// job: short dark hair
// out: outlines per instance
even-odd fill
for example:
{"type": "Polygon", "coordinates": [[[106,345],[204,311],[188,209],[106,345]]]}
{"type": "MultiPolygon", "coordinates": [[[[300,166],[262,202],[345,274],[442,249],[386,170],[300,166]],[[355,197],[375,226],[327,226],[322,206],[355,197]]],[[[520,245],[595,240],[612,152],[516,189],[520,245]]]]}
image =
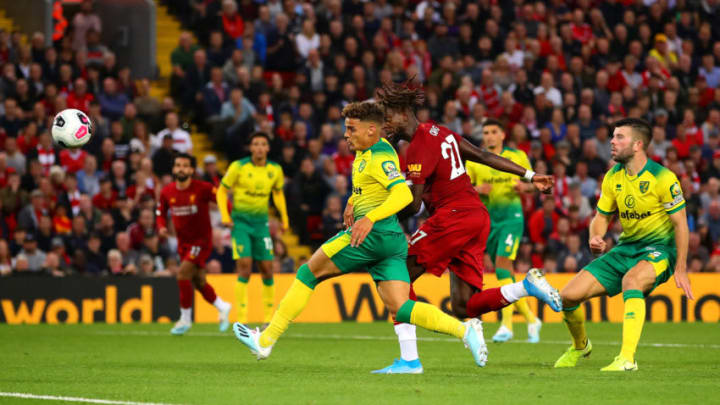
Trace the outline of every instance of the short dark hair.
{"type": "Polygon", "coordinates": [[[180,152],[176,153],[173,160],[173,165],[177,159],[187,159],[190,161],[191,167],[195,169],[196,168],[197,162],[195,157],[187,153],[183,152],[180,152]]]}
{"type": "Polygon", "coordinates": [[[260,131],[256,131],[250,135],[248,142],[248,144],[252,143],[252,141],[256,138],[261,137],[266,139],[268,143],[268,145],[271,141],[270,137],[267,133],[260,131]]]}
{"type": "Polygon", "coordinates": [[[631,127],[634,133],[640,138],[643,144],[643,147],[646,151],[651,141],[651,137],[652,131],[650,124],[646,121],[642,119],[636,118],[626,118],[616,121],[613,125],[613,130],[620,127],[631,127]]]}
{"type": "Polygon", "coordinates": [[[496,126],[500,128],[500,130],[504,132],[505,130],[503,125],[502,122],[494,118],[487,118],[483,123],[482,125],[483,129],[487,126],[496,126]]]}
{"type": "Polygon", "coordinates": [[[366,102],[356,102],[350,103],[343,108],[342,115],[345,118],[351,118],[358,119],[362,121],[369,121],[377,123],[384,123],[384,112],[380,104],[373,102],[366,102]]]}

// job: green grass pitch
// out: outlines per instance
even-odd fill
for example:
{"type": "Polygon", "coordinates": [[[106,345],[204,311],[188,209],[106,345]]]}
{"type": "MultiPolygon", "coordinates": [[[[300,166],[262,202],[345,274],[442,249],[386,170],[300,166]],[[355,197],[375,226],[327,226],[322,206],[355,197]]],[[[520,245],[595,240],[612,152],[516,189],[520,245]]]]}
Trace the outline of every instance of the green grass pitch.
{"type": "MultiPolygon", "coordinates": [[[[470,354],[458,340],[419,330],[419,348],[425,371],[424,375],[371,375],[368,371],[388,365],[399,353],[392,326],[386,323],[364,324],[345,323],[341,324],[294,324],[278,343],[269,359],[259,363],[230,333],[220,334],[214,325],[197,325],[184,337],[170,337],[166,324],[0,326],[0,392],[80,397],[97,399],[178,404],[359,404],[474,404],[703,404],[720,403],[720,327],[716,324],[646,324],[638,354],[639,372],[608,374],[599,372],[619,351],[621,324],[588,324],[588,332],[594,343],[594,353],[574,369],[554,370],[551,365],[568,345],[568,334],[562,324],[546,324],[542,331],[542,343],[534,345],[521,342],[526,336],[524,324],[515,324],[516,342],[489,345],[490,357],[486,368],[475,367],[470,354]]],[[[0,397],[0,404],[64,403],[60,401],[0,397]]],[[[485,335],[488,340],[497,328],[498,324],[485,324],[485,335]]]]}

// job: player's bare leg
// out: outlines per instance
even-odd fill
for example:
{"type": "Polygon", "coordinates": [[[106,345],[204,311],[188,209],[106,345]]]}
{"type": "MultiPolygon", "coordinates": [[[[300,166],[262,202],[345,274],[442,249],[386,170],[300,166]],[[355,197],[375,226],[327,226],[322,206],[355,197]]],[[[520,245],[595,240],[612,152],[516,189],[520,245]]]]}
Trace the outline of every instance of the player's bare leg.
{"type": "Polygon", "coordinates": [[[319,282],[342,274],[340,270],[330,259],[322,249],[318,249],[310,259],[308,263],[303,265],[299,268],[293,283],[283,298],[273,316],[268,327],[262,333],[257,329],[251,330],[238,321],[232,326],[238,340],[250,348],[251,352],[256,355],[259,360],[267,358],[270,354],[272,347],[280,336],[287,330],[289,323],[299,315],[307,304],[316,286],[319,282]]]}
{"type": "Polygon", "coordinates": [[[262,290],[263,318],[264,327],[266,327],[269,323],[273,314],[275,291],[273,272],[273,262],[269,260],[258,261],[258,266],[260,271],[263,285],[262,290]]]}
{"type": "Polygon", "coordinates": [[[235,288],[235,293],[237,313],[237,321],[243,323],[247,323],[248,297],[247,289],[252,267],[252,257],[243,257],[236,260],[236,272],[238,276],[235,288]]]}
{"type": "Polygon", "coordinates": [[[184,334],[192,327],[192,316],[193,288],[192,281],[196,268],[194,263],[187,261],[182,261],[179,268],[177,276],[177,280],[179,291],[180,318],[171,330],[171,334],[179,336],[184,334]]]}
{"type": "Polygon", "coordinates": [[[204,268],[197,268],[192,278],[192,282],[194,286],[202,295],[205,301],[213,305],[219,311],[219,330],[223,332],[227,331],[229,327],[229,316],[232,305],[225,301],[216,294],[213,287],[208,283],[206,278],[207,270],[204,268]]]}
{"type": "Polygon", "coordinates": [[[563,301],[563,318],[573,340],[573,344],[555,363],[555,368],[566,367],[574,367],[581,357],[588,357],[592,350],[592,345],[586,334],[585,325],[585,312],[582,303],[591,298],[607,294],[605,289],[592,274],[585,270],[581,270],[561,291],[560,294],[563,301]]]}
{"type": "MultiPolygon", "coordinates": [[[[417,345],[416,326],[412,324],[399,322],[393,317],[394,330],[398,338],[400,349],[400,359],[395,359],[392,364],[384,368],[372,371],[373,374],[419,374],[423,372],[423,368],[419,358],[417,345]]],[[[409,299],[416,301],[416,296],[412,285],[425,271],[424,267],[417,263],[417,256],[411,255],[407,258],[406,263],[411,282],[409,289],[409,299]]]]}
{"type": "MultiPolygon", "coordinates": [[[[640,261],[624,275],[622,282],[623,298],[625,307],[623,324],[622,345],[620,353],[610,365],[601,370],[606,371],[620,371],[637,370],[637,363],[634,357],[637,346],[641,335],[644,322],[646,309],[644,295],[652,289],[656,280],[656,270],[653,263],[646,261],[640,261]]],[[[658,265],[664,265],[661,261],[658,265]]]]}

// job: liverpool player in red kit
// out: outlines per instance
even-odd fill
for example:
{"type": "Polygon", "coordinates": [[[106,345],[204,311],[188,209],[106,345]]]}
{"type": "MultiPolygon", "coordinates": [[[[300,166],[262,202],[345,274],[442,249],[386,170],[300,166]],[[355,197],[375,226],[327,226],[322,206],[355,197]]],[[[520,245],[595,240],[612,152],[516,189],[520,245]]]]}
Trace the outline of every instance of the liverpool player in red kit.
{"type": "Polygon", "coordinates": [[[180,312],[180,319],[171,330],[172,335],[184,335],[192,325],[193,286],[201,293],[204,299],[218,309],[220,317],[220,331],[226,331],[229,327],[228,315],[232,306],[216,295],[214,289],[206,281],[205,264],[212,250],[212,231],[209,212],[209,203],[215,201],[215,187],[207,182],[193,179],[197,162],[194,157],[183,152],[174,157],[173,172],[175,181],[163,187],[156,212],[159,236],[165,238],[168,234],[166,221],[169,210],[178,240],[178,251],[181,261],[177,277],[179,290],[180,312]]]}
{"type": "MultiPolygon", "coordinates": [[[[556,312],[561,310],[562,304],[557,290],[549,285],[539,270],[531,270],[524,281],[483,291],[483,263],[485,247],[490,228],[489,214],[474,189],[464,167],[463,161],[468,160],[487,165],[495,169],[524,177],[542,191],[550,190],[554,180],[549,176],[539,175],[495,154],[481,150],[447,128],[433,123],[419,123],[414,111],[424,103],[423,89],[411,87],[408,82],[404,84],[385,83],[376,96],[384,106],[386,115],[385,132],[391,141],[404,140],[410,143],[407,152],[407,178],[413,194],[413,201],[405,210],[405,215],[416,215],[424,204],[431,216],[411,237],[407,263],[411,280],[415,280],[426,271],[439,277],[448,268],[451,272],[451,301],[454,314],[460,318],[474,318],[471,323],[482,337],[482,325],[478,317],[484,313],[497,310],[529,295],[534,296],[548,304],[556,312]]],[[[422,373],[422,367],[418,359],[414,326],[406,324],[395,324],[401,348],[401,359],[374,373],[422,373]]]]}

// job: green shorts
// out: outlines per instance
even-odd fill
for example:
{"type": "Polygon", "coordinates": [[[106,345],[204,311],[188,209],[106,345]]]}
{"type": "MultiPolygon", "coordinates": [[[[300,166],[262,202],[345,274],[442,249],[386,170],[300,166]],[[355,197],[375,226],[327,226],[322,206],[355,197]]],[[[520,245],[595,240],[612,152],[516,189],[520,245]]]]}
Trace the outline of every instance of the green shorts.
{"type": "Polygon", "coordinates": [[[231,234],[232,251],[234,260],[242,258],[251,257],[255,260],[266,261],[273,259],[273,242],[270,234],[267,220],[263,221],[249,220],[243,215],[238,213],[233,213],[231,216],[233,223],[231,234]]]}
{"type": "Polygon", "coordinates": [[[646,293],[647,295],[659,285],[667,281],[673,275],[677,254],[675,246],[663,244],[649,245],[638,243],[629,243],[618,245],[605,254],[589,263],[584,269],[592,274],[606,290],[611,297],[622,292],[622,280],[625,274],[638,263],[644,260],[650,262],[655,270],[656,280],[651,290],[646,293]]]}
{"type": "Polygon", "coordinates": [[[351,233],[350,229],[338,233],[320,247],[323,251],[343,273],[347,273],[363,269],[367,269],[375,282],[396,280],[410,282],[409,275],[406,265],[408,246],[404,233],[381,231],[371,231],[361,245],[357,247],[350,247],[351,233]]]}
{"type": "Polygon", "coordinates": [[[520,241],[523,235],[524,230],[524,226],[523,222],[514,221],[512,222],[492,222],[491,227],[486,246],[486,251],[491,257],[494,262],[498,256],[507,258],[510,260],[515,260],[520,241]]]}

